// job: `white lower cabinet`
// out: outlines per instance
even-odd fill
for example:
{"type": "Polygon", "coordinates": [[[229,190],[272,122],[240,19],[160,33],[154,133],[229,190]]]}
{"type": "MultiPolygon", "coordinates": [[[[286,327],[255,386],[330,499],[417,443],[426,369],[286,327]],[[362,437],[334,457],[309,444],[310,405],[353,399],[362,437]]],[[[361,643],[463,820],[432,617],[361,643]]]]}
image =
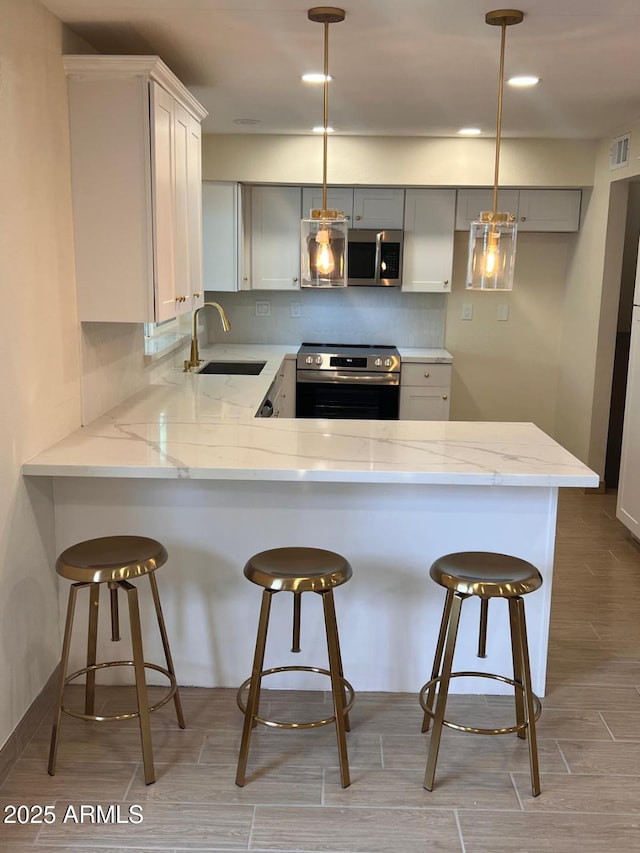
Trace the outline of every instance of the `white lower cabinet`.
{"type": "Polygon", "coordinates": [[[399,416],[400,420],[449,420],[451,372],[451,364],[435,364],[431,362],[402,363],[401,373],[399,416]]]}
{"type": "Polygon", "coordinates": [[[404,238],[402,284],[402,292],[428,292],[447,293],[451,291],[454,239],[454,224],[456,204],[456,191],[447,189],[407,189],[405,195],[404,238]]]}
{"type": "Polygon", "coordinates": [[[251,290],[295,290],[300,288],[301,197],[301,188],[282,186],[252,186],[250,194],[250,227],[251,290]]]}
{"type": "Polygon", "coordinates": [[[113,322],[160,322],[202,305],[201,262],[201,152],[200,123],[207,113],[157,56],[134,57],[92,55],[64,57],[68,80],[71,148],[71,163],[78,312],[80,321],[113,322]]]}

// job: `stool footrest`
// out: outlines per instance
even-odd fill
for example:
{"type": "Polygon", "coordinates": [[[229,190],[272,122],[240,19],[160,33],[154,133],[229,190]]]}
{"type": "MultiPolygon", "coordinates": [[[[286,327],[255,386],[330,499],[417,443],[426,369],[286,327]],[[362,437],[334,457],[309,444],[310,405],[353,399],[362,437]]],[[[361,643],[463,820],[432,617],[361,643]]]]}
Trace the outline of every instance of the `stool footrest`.
{"type": "MultiPolygon", "coordinates": [[[[456,730],[470,733],[488,735],[498,735],[518,732],[527,729],[529,724],[525,722],[511,726],[496,728],[482,728],[462,725],[448,720],[442,720],[443,725],[456,730]]],[[[450,673],[450,678],[469,677],[480,677],[500,681],[524,692],[524,686],[508,677],[484,672],[466,671],[450,673]]],[[[423,710],[431,719],[435,719],[435,713],[431,708],[427,707],[424,695],[433,685],[438,684],[442,679],[442,675],[432,679],[423,685],[419,693],[419,703],[423,710]]],[[[541,717],[542,708],[541,702],[537,694],[532,694],[534,709],[534,723],[541,717]]]]}
{"type": "MultiPolygon", "coordinates": [[[[258,716],[254,717],[254,721],[270,727],[292,729],[306,729],[317,728],[335,722],[337,718],[333,715],[324,719],[307,722],[283,721],[272,720],[258,716]]],[[[310,672],[331,677],[330,671],[322,668],[303,666],[285,666],[266,669],[260,673],[261,678],[273,674],[292,671],[301,672],[310,672]]],[[[355,697],[354,687],[342,676],[341,680],[349,695],[343,713],[345,717],[349,712],[353,705],[355,697]]],[[[249,677],[238,688],[236,696],[237,705],[242,712],[246,714],[246,706],[242,698],[242,692],[251,684],[251,677],[249,677]]]]}
{"type": "MultiPolygon", "coordinates": [[[[104,722],[121,721],[140,717],[139,711],[107,716],[92,714],[87,714],[73,710],[62,704],[61,709],[65,714],[80,719],[91,721],[104,722]]],[[[156,703],[148,708],[149,713],[155,711],[167,704],[175,695],[178,689],[176,678],[169,670],[156,664],[144,662],[144,667],[161,673],[169,680],[170,686],[168,692],[156,703]]],[[[119,666],[134,666],[134,661],[108,661],[85,667],[66,677],[65,686],[82,675],[101,669],[119,666]]]]}

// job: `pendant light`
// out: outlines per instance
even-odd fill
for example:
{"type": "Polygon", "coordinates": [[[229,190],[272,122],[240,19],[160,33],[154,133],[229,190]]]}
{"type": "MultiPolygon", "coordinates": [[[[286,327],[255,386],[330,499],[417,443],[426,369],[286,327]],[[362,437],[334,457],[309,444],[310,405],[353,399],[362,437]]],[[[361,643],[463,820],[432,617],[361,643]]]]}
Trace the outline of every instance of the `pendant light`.
{"type": "Polygon", "coordinates": [[[343,21],[345,17],[344,10],[332,7],[314,7],[308,11],[308,20],[324,24],[324,69],[323,150],[322,209],[312,209],[308,219],[303,219],[301,225],[301,255],[302,259],[301,280],[301,287],[344,287],[347,283],[346,254],[347,240],[347,220],[342,211],[327,208],[327,177],[328,121],[328,93],[329,81],[328,38],[329,24],[343,21]]]}
{"type": "Polygon", "coordinates": [[[497,291],[509,291],[513,289],[517,228],[516,218],[513,214],[498,211],[498,187],[504,79],[504,63],[506,27],[522,22],[525,14],[517,10],[503,9],[486,13],[485,20],[487,24],[501,27],[501,38],[495,160],[493,197],[493,210],[481,212],[479,219],[471,222],[466,288],[470,290],[497,291]]]}

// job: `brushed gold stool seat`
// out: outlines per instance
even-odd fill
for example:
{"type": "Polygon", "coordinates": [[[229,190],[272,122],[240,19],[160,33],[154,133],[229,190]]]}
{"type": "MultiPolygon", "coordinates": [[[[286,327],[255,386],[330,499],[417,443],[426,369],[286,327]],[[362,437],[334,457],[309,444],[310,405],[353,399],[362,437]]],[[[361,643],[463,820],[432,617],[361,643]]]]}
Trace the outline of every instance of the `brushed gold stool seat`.
{"type": "Polygon", "coordinates": [[[535,724],[541,713],[541,702],[532,690],[523,596],[540,588],[543,578],[533,565],[517,557],[487,552],[459,552],[439,557],[430,568],[430,577],[447,590],[444,609],[435,654],[431,678],[420,690],[420,704],[424,711],[422,731],[427,731],[433,721],[424,785],[427,790],[432,791],[443,726],[471,733],[491,735],[515,733],[522,739],[528,736],[532,796],[540,795],[540,787],[535,724]],[[494,597],[508,600],[514,678],[483,672],[451,672],[462,603],[469,596],[480,596],[480,624],[478,657],[486,657],[486,641],[489,600],[494,597]],[[516,725],[497,728],[483,728],[460,725],[444,719],[450,679],[467,676],[488,678],[512,685],[514,689],[516,725]]]}
{"type": "Polygon", "coordinates": [[[263,588],[252,673],[238,689],[237,702],[245,717],[237,769],[236,785],[244,786],[252,730],[258,723],[277,728],[306,729],[335,723],[336,729],[342,788],[350,785],[346,740],[346,733],[350,728],[348,715],[354,699],[353,687],[344,678],[332,589],[350,580],[353,569],[344,557],[328,550],[302,547],[286,547],[263,551],[251,557],[244,568],[244,575],[252,582],[263,588]],[[328,653],[329,669],[300,666],[275,667],[263,670],[271,603],[273,595],[279,592],[291,592],[293,596],[293,638],[291,651],[300,652],[301,597],[304,592],[315,592],[322,597],[328,653]],[[259,705],[262,679],[271,674],[291,671],[315,672],[331,678],[333,705],[333,716],[310,722],[278,721],[259,716],[259,705]],[[247,701],[243,702],[242,693],[249,686],[247,701]]]}
{"type": "Polygon", "coordinates": [[[51,740],[48,769],[49,775],[54,776],[62,712],[81,719],[102,722],[139,718],[145,779],[146,785],[155,782],[149,714],[173,699],[179,726],[184,730],[185,724],[154,570],[165,564],[168,556],[164,547],[154,539],[137,536],[108,536],[85,541],[66,549],[57,559],[56,570],[59,575],[73,581],[70,590],[60,667],[59,684],[51,740]],[[108,584],[111,606],[111,641],[120,641],[119,628],[118,592],[121,588],[127,594],[132,644],[133,660],[96,663],[100,584],[108,584]],[[95,676],[99,669],[129,665],[134,668],[138,710],[109,716],[95,714],[95,676]],[[149,579],[167,667],[144,662],[137,588],[129,581],[146,575],[149,579]],[[83,588],[89,588],[89,616],[86,666],[67,676],[67,672],[77,594],[83,588]],[[149,706],[145,676],[145,668],[161,672],[169,681],[169,691],[154,706],[149,706]],[[86,676],[84,713],[69,708],[63,704],[64,686],[82,675],[86,676]]]}

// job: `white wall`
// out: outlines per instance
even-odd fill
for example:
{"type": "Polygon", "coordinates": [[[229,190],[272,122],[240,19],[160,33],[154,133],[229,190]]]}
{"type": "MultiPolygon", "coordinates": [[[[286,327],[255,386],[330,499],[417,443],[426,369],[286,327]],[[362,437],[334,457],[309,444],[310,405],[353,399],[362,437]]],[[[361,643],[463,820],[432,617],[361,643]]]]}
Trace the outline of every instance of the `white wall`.
{"type": "Polygon", "coordinates": [[[0,132],[0,285],[4,314],[0,348],[0,381],[3,399],[0,421],[0,695],[0,745],[4,743],[50,675],[59,657],[57,586],[53,563],[53,518],[51,486],[46,480],[22,481],[20,464],[78,427],[80,416],[80,379],[72,239],[66,83],[61,61],[63,30],[61,23],[34,0],[0,0],[0,113],[3,117],[0,132]]]}

